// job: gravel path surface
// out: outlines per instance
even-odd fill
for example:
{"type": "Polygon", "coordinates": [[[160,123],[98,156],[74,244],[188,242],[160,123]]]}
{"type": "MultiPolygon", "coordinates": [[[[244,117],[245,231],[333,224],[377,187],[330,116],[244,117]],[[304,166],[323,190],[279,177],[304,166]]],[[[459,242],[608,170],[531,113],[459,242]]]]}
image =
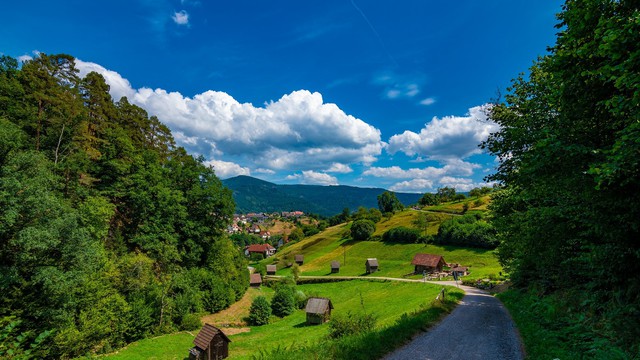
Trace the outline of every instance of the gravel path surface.
{"type": "MultiPolygon", "coordinates": [[[[514,324],[507,311],[498,299],[478,289],[471,287],[461,286],[466,293],[458,307],[439,324],[435,327],[417,337],[410,343],[388,355],[383,359],[390,360],[416,359],[433,360],[462,359],[519,360],[524,358],[521,342],[514,324]]],[[[445,284],[448,282],[439,282],[438,284],[445,284]]]]}

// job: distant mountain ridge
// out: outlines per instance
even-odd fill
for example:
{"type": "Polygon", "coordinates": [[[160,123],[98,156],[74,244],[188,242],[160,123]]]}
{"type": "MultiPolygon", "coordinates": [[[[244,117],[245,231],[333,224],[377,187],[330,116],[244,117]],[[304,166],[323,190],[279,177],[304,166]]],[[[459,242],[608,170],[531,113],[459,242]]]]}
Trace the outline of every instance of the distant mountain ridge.
{"type": "MultiPolygon", "coordinates": [[[[345,207],[353,211],[362,206],[366,208],[377,208],[377,196],[387,190],[380,188],[362,188],[342,185],[336,186],[306,185],[279,185],[248,176],[241,175],[221,181],[224,185],[233,191],[233,197],[236,203],[236,213],[261,212],[274,212],[298,210],[308,213],[314,213],[325,216],[332,216],[341,212],[345,207]]],[[[423,194],[401,193],[395,192],[396,196],[405,206],[417,203],[423,194]]]]}

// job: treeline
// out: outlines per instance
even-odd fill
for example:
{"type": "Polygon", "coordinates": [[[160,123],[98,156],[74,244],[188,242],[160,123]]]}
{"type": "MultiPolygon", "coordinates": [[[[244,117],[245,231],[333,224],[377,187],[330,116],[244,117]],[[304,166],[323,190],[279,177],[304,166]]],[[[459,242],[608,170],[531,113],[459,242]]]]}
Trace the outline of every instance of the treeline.
{"type": "Polygon", "coordinates": [[[596,0],[578,1],[568,0],[559,16],[558,37],[549,54],[536,60],[528,76],[515,79],[508,94],[489,109],[489,117],[500,125],[500,131],[490,136],[483,146],[500,159],[499,171],[489,178],[502,184],[503,189],[493,197],[491,208],[500,243],[498,256],[517,286],[531,289],[532,303],[544,310],[534,314],[540,327],[548,330],[566,328],[561,337],[573,353],[589,358],[636,358],[640,352],[640,240],[640,90],[640,21],[640,9],[637,2],[596,0]]]}
{"type": "Polygon", "coordinates": [[[243,296],[249,283],[244,257],[223,234],[232,217],[234,206],[230,191],[223,187],[211,168],[176,145],[169,129],[157,119],[123,98],[114,103],[103,76],[93,72],[80,79],[72,56],[40,54],[20,66],[14,58],[0,56],[0,289],[0,357],[70,358],[86,354],[107,352],[146,336],[200,326],[197,313],[219,311],[243,296]]]}

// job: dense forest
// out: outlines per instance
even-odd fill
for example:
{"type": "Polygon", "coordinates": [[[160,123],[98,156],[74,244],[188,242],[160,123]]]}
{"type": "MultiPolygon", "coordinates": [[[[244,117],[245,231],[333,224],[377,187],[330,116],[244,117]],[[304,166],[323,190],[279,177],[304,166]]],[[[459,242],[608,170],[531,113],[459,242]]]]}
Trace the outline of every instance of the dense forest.
{"type": "Polygon", "coordinates": [[[231,192],[223,186],[211,168],[176,145],[169,129],[158,120],[124,98],[114,103],[103,76],[93,72],[80,79],[72,56],[40,54],[35,58],[20,65],[15,59],[5,56],[0,57],[0,286],[0,358],[69,358],[86,354],[107,352],[134,340],[156,334],[199,327],[198,313],[219,311],[239,299],[248,287],[246,261],[223,232],[231,220],[234,208],[231,192]]]}
{"type": "Polygon", "coordinates": [[[559,16],[557,41],[547,55],[536,60],[528,75],[516,79],[507,95],[491,106],[490,115],[502,128],[482,145],[501,160],[498,172],[489,178],[502,184],[502,191],[494,195],[491,208],[500,243],[498,250],[501,261],[510,272],[515,285],[529,289],[538,307],[534,318],[547,320],[544,326],[563,330],[564,338],[580,356],[598,358],[637,358],[640,350],[640,192],[640,13],[637,1],[569,0],[559,16]]]}

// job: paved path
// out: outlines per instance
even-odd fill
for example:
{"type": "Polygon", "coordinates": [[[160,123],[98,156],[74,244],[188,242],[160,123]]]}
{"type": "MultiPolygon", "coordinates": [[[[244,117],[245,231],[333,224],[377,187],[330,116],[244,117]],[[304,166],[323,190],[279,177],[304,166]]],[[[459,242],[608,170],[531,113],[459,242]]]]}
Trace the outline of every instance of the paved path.
{"type": "MultiPolygon", "coordinates": [[[[485,360],[520,360],[524,358],[521,342],[514,324],[506,310],[498,299],[474,287],[460,286],[467,292],[458,307],[439,324],[427,332],[420,335],[410,343],[386,356],[383,360],[399,360],[412,359],[435,360],[461,359],[468,360],[472,359],[485,360]]],[[[443,281],[436,284],[453,285],[443,281]]]]}

